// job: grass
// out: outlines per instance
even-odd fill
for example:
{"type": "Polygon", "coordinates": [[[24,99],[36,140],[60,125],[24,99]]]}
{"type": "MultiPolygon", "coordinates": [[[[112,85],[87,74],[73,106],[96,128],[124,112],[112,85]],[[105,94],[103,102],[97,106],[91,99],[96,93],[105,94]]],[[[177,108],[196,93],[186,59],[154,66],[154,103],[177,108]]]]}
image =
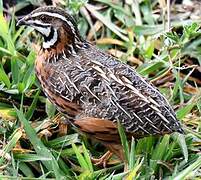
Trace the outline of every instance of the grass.
{"type": "MultiPolygon", "coordinates": [[[[0,154],[0,179],[7,179],[101,179],[114,180],[124,178],[128,180],[135,179],[198,179],[201,175],[201,158],[200,153],[201,143],[201,99],[200,78],[201,53],[200,49],[201,39],[200,22],[189,19],[181,22],[171,21],[174,27],[169,33],[165,27],[165,18],[157,14],[158,10],[163,10],[158,1],[143,0],[140,4],[136,1],[130,3],[112,3],[112,1],[98,0],[92,2],[82,1],[70,1],[68,5],[65,1],[60,1],[64,8],[68,8],[72,14],[77,14],[78,26],[82,35],[90,41],[95,41],[98,46],[119,58],[122,62],[127,63],[134,67],[136,71],[156,85],[167,98],[174,108],[178,118],[183,124],[186,134],[182,135],[178,134],[166,135],[162,137],[147,137],[137,140],[132,139],[129,146],[123,129],[119,124],[119,131],[128,164],[128,170],[124,173],[124,165],[114,156],[109,162],[108,168],[95,167],[90,160],[91,155],[98,157],[107,150],[98,143],[89,140],[84,136],[80,136],[75,129],[63,123],[63,117],[57,114],[54,106],[49,102],[41,91],[40,86],[35,76],[34,69],[35,51],[33,47],[33,42],[39,42],[40,38],[28,28],[17,28],[15,18],[14,11],[7,17],[3,15],[3,6],[1,0],[0,1],[0,117],[0,141],[1,145],[0,154]]],[[[17,7],[18,12],[25,4],[19,3],[17,7]]]]}

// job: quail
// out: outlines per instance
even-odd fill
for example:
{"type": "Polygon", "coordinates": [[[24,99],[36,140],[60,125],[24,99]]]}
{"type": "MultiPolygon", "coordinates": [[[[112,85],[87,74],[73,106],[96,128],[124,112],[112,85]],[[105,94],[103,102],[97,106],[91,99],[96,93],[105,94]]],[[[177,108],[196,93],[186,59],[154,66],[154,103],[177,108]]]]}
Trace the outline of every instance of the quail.
{"type": "Polygon", "coordinates": [[[61,112],[68,118],[71,123],[77,127],[79,131],[100,142],[108,148],[112,152],[116,154],[119,158],[123,160],[122,149],[120,139],[118,133],[117,122],[119,122],[125,130],[127,136],[137,138],[152,135],[160,135],[169,134],[175,132],[183,133],[183,130],[172,108],[169,104],[166,99],[152,84],[148,82],[136,72],[133,68],[128,65],[123,63],[85,40],[80,34],[78,30],[77,25],[73,17],[64,10],[57,7],[48,6],[38,8],[18,21],[18,25],[26,25],[32,27],[43,36],[44,40],[38,53],[35,64],[35,69],[36,75],[46,96],[57,108],[61,112]]]}

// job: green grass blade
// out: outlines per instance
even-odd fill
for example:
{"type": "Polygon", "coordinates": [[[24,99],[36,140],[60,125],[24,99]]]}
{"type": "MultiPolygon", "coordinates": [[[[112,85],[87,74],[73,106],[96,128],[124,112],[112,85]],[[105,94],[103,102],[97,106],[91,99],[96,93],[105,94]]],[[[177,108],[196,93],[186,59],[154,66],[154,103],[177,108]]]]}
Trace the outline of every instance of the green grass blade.
{"type": "Polygon", "coordinates": [[[190,112],[196,104],[197,103],[190,102],[192,103],[190,103],[183,107],[178,110],[177,109],[176,115],[178,119],[183,119],[189,112],[190,114],[190,112]]]}
{"type": "Polygon", "coordinates": [[[143,162],[143,159],[139,162],[140,159],[138,159],[134,167],[131,171],[126,178],[126,180],[132,180],[137,178],[137,173],[142,166],[143,162]]]}
{"type": "Polygon", "coordinates": [[[20,162],[19,165],[20,172],[21,170],[22,172],[26,177],[30,178],[34,178],[35,177],[31,169],[26,163],[22,162],[20,162]]]}
{"type": "Polygon", "coordinates": [[[17,61],[17,57],[13,56],[11,59],[11,65],[12,79],[12,84],[17,84],[19,81],[20,74],[19,71],[19,66],[17,61]]]}
{"type": "Polygon", "coordinates": [[[118,130],[120,137],[123,148],[125,159],[128,163],[129,157],[129,147],[126,135],[124,130],[122,126],[118,120],[118,130]]]}
{"type": "Polygon", "coordinates": [[[26,92],[27,89],[32,86],[35,80],[35,78],[34,67],[32,66],[30,67],[29,67],[24,76],[23,81],[24,87],[23,92],[26,92]]]}
{"type": "Polygon", "coordinates": [[[3,2],[4,1],[0,0],[0,16],[3,16],[3,2]]]}
{"type": "Polygon", "coordinates": [[[44,161],[42,162],[49,171],[51,171],[53,170],[55,175],[57,179],[65,179],[64,174],[60,169],[58,164],[54,157],[49,150],[48,150],[37,136],[37,135],[35,131],[31,126],[21,111],[19,111],[15,106],[15,109],[19,119],[23,125],[26,133],[34,148],[38,155],[41,156],[52,159],[50,160],[52,161],[44,161]]]}
{"type": "Polygon", "coordinates": [[[90,172],[93,172],[93,166],[91,160],[91,158],[88,151],[85,146],[84,143],[82,143],[83,151],[85,159],[85,161],[86,161],[88,165],[88,170],[89,168],[90,172]]]}
{"type": "Polygon", "coordinates": [[[162,139],[161,142],[158,143],[156,147],[152,153],[152,156],[150,160],[150,167],[154,170],[152,171],[156,171],[156,170],[158,167],[158,162],[159,160],[163,160],[164,157],[167,151],[167,147],[169,146],[169,141],[170,137],[169,135],[165,135],[162,139]]]}
{"type": "Polygon", "coordinates": [[[81,141],[78,138],[78,134],[76,133],[72,134],[70,134],[60,137],[56,138],[52,140],[50,140],[46,143],[48,147],[50,147],[56,149],[63,147],[65,147],[71,145],[73,143],[77,143],[81,141]]]}
{"type": "Polygon", "coordinates": [[[159,68],[163,67],[164,63],[165,62],[159,61],[157,62],[153,62],[146,67],[142,69],[139,73],[143,75],[145,75],[149,74],[153,72],[156,72],[159,68]]]}
{"type": "Polygon", "coordinates": [[[21,137],[22,135],[22,130],[20,129],[16,129],[12,134],[9,141],[3,149],[0,160],[0,163],[1,165],[5,154],[10,152],[16,145],[16,144],[21,137]]]}
{"type": "Polygon", "coordinates": [[[48,99],[47,97],[46,99],[45,108],[46,114],[47,112],[48,117],[53,117],[55,115],[56,109],[55,105],[51,103],[48,99]]]}
{"type": "Polygon", "coordinates": [[[2,47],[0,47],[0,52],[4,53],[8,55],[12,55],[12,54],[9,50],[2,47]]]}
{"type": "Polygon", "coordinates": [[[49,161],[52,159],[47,157],[46,157],[35,154],[28,154],[22,153],[24,154],[20,153],[15,153],[14,155],[15,159],[20,161],[23,162],[40,161],[38,160],[45,161],[49,161]]]}
{"type": "Polygon", "coordinates": [[[173,137],[175,137],[175,139],[179,144],[182,150],[183,156],[184,154],[185,162],[189,161],[188,160],[188,151],[185,139],[185,136],[183,134],[175,133],[173,137]]]}
{"type": "Polygon", "coordinates": [[[130,170],[134,168],[135,162],[135,141],[133,137],[132,138],[131,145],[131,149],[129,159],[129,168],[130,170]]]}
{"type": "Polygon", "coordinates": [[[201,169],[201,158],[200,156],[197,160],[185,169],[182,171],[177,175],[173,177],[171,177],[175,180],[187,179],[191,179],[191,177],[188,178],[188,176],[190,176],[193,172],[194,171],[199,169],[200,167],[201,169]]]}
{"type": "Polygon", "coordinates": [[[40,92],[40,90],[38,90],[38,91],[35,95],[32,103],[25,115],[26,119],[29,121],[33,115],[34,111],[35,111],[36,107],[40,92]]]}
{"type": "Polygon", "coordinates": [[[89,170],[88,164],[87,163],[85,159],[82,154],[81,154],[79,150],[74,143],[72,143],[72,147],[75,153],[77,158],[80,165],[83,169],[84,170],[89,170]]]}
{"type": "Polygon", "coordinates": [[[5,72],[2,65],[0,65],[0,81],[4,82],[5,86],[6,85],[9,89],[11,85],[9,78],[5,72]]]}
{"type": "Polygon", "coordinates": [[[0,35],[5,41],[7,45],[8,51],[11,52],[12,55],[15,55],[15,48],[10,34],[9,33],[9,27],[7,22],[3,15],[3,13],[0,13],[0,23],[1,21],[0,35]]]}
{"type": "Polygon", "coordinates": [[[85,6],[93,15],[103,23],[112,31],[122,39],[127,42],[130,40],[125,36],[121,33],[125,33],[126,35],[126,31],[124,31],[115,25],[102,15],[102,14],[95,10],[95,8],[91,5],[86,3],[85,6]]]}

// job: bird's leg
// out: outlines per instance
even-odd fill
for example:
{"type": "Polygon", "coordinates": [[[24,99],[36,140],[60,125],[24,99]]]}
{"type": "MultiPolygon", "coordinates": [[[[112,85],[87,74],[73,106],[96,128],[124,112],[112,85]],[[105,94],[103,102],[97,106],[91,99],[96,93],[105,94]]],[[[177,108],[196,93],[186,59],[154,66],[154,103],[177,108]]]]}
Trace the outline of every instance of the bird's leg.
{"type": "Polygon", "coordinates": [[[103,145],[109,149],[110,150],[101,157],[102,158],[96,159],[92,159],[92,162],[96,164],[94,165],[101,165],[105,166],[108,160],[112,155],[112,153],[116,154],[119,159],[123,161],[124,160],[123,153],[122,144],[121,146],[120,141],[116,124],[109,120],[97,118],[89,117],[82,117],[82,118],[75,120],[74,119],[74,124],[78,127],[80,131],[89,135],[89,139],[90,138],[97,140],[97,141],[102,143],[103,145]]]}
{"type": "Polygon", "coordinates": [[[93,158],[91,158],[92,162],[96,165],[99,166],[103,166],[105,168],[107,164],[107,162],[111,157],[113,154],[112,152],[108,151],[104,154],[104,155],[97,159],[93,158]]]}
{"type": "Polygon", "coordinates": [[[123,148],[121,144],[112,144],[106,143],[108,144],[104,143],[105,146],[113,153],[123,162],[125,161],[124,153],[123,152],[123,148]]]}
{"type": "Polygon", "coordinates": [[[124,172],[128,172],[129,171],[129,167],[128,162],[124,162],[124,172]]]}

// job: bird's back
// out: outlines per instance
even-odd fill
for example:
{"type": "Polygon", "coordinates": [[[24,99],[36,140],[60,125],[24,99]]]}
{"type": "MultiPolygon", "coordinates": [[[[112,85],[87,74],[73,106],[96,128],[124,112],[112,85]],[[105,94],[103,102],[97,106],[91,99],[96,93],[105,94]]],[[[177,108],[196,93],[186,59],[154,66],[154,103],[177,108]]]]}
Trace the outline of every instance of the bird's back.
{"type": "MultiPolygon", "coordinates": [[[[46,69],[52,69],[53,74],[47,80],[47,86],[52,87],[51,92],[57,94],[63,99],[65,103],[68,102],[73,104],[79,106],[77,113],[70,115],[73,119],[80,119],[83,117],[91,117],[110,120],[114,122],[119,121],[125,128],[127,132],[135,134],[138,136],[162,134],[175,132],[173,131],[183,132],[181,127],[175,116],[174,112],[167,101],[157,89],[140,76],[129,66],[120,62],[113,57],[101,51],[92,45],[88,45],[88,48],[79,51],[79,54],[69,57],[65,57],[65,55],[60,56],[60,60],[56,62],[53,61],[47,65],[46,69]]],[[[65,105],[61,106],[62,102],[57,104],[59,110],[69,115],[65,105]]]]}

